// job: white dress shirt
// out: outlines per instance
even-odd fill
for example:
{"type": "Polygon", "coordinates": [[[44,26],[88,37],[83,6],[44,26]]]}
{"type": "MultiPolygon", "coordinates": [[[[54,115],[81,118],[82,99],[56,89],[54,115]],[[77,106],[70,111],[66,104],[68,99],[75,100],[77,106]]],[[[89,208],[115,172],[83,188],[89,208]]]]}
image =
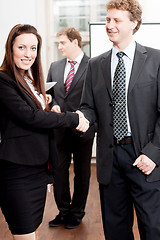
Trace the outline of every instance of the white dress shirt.
{"type": "MultiPolygon", "coordinates": [[[[135,52],[136,44],[134,40],[129,44],[129,46],[123,50],[123,52],[126,54],[123,57],[123,59],[126,71],[126,103],[127,103],[127,98],[129,82],[132,68],[133,61],[135,52]]],[[[112,87],[113,85],[113,80],[116,67],[118,63],[118,56],[116,54],[119,52],[114,46],[112,50],[111,61],[111,71],[112,87]]],[[[129,121],[128,111],[127,104],[126,105],[127,121],[128,128],[128,132],[127,136],[131,136],[131,129],[129,121]]]]}
{"type": "Polygon", "coordinates": [[[32,83],[32,80],[28,78],[25,76],[24,79],[28,85],[35,96],[40,103],[42,107],[43,111],[44,110],[46,106],[43,95],[38,93],[37,89],[36,91],[35,88],[32,83]]]}
{"type": "MultiPolygon", "coordinates": [[[[67,59],[67,60],[64,72],[64,82],[65,82],[67,77],[70,70],[71,64],[70,65],[69,61],[74,61],[69,59],[67,59]]],[[[73,60],[75,61],[77,62],[74,67],[75,71],[75,75],[77,71],[82,59],[84,55],[84,54],[82,51],[81,53],[76,59],[73,60]]]]}

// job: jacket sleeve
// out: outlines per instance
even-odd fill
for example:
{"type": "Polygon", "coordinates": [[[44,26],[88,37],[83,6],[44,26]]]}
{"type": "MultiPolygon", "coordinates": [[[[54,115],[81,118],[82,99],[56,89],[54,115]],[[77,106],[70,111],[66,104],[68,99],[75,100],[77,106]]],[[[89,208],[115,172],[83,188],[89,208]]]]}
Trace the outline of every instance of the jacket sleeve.
{"type": "Polygon", "coordinates": [[[35,103],[35,102],[20,89],[15,81],[9,78],[3,77],[3,74],[0,74],[0,107],[7,116],[7,117],[20,124],[24,124],[29,127],[45,129],[57,128],[66,127],[72,128],[76,128],[79,122],[78,114],[70,112],[62,113],[57,113],[49,111],[45,111],[38,109],[35,103]],[[31,104],[28,103],[29,100],[31,104]]]}
{"type": "MultiPolygon", "coordinates": [[[[147,156],[159,166],[160,166],[160,66],[157,75],[157,108],[157,118],[154,130],[153,135],[151,139],[145,146],[142,150],[141,152],[147,156]]],[[[153,92],[152,94],[154,94],[153,92]]]]}
{"type": "Polygon", "coordinates": [[[89,60],[88,68],[86,74],[86,76],[82,93],[82,95],[80,107],[80,111],[82,111],[87,119],[89,120],[91,126],[94,122],[95,124],[96,118],[95,109],[94,98],[92,86],[92,74],[90,61],[89,60]]]}

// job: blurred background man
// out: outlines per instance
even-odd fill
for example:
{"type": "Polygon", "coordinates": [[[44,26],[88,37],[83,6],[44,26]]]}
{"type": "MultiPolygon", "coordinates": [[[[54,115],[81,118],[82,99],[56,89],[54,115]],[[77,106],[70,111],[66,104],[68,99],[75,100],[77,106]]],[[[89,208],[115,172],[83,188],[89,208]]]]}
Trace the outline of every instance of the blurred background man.
{"type": "MultiPolygon", "coordinates": [[[[76,130],[64,129],[59,129],[55,130],[55,134],[59,157],[59,166],[55,173],[54,177],[55,181],[54,186],[54,194],[59,213],[53,220],[49,222],[49,227],[55,227],[64,224],[70,229],[79,226],[85,214],[85,207],[89,189],[90,171],[90,165],[92,153],[92,146],[94,137],[95,129],[94,125],[89,128],[89,130],[83,135],[78,134],[76,130]],[[74,190],[72,198],[71,196],[69,182],[69,169],[72,157],[73,156],[75,178],[74,176],[74,190]]],[[[59,61],[53,62],[50,67],[48,75],[47,82],[53,81],[57,82],[52,92],[53,100],[52,111],[58,112],[75,111],[79,108],[83,86],[85,75],[85,73],[89,58],[83,52],[81,48],[82,43],[82,39],[79,32],[74,28],[65,28],[57,33],[58,43],[58,47],[62,54],[65,58],[59,61]]]]}

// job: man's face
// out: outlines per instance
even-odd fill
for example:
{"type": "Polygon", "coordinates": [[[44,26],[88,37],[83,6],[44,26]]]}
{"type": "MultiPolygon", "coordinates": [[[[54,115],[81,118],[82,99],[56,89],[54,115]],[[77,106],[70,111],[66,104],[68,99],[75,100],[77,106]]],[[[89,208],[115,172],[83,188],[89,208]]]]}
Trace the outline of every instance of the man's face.
{"type": "Polygon", "coordinates": [[[130,12],[116,9],[110,9],[109,11],[108,9],[106,20],[106,31],[111,42],[113,42],[113,45],[116,47],[122,46],[126,47],[130,42],[132,39],[133,31],[137,24],[137,21],[131,21],[129,17],[129,13],[130,12]]]}
{"type": "Polygon", "coordinates": [[[73,52],[76,46],[75,41],[74,39],[72,42],[71,42],[66,35],[62,35],[58,37],[58,48],[61,52],[61,54],[65,57],[70,59],[73,54],[73,52]]]}

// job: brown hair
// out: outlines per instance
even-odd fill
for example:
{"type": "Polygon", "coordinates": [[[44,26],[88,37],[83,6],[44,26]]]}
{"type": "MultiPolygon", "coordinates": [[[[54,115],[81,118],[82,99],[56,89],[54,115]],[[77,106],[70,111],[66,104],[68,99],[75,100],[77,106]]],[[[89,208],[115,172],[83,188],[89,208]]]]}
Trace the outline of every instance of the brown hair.
{"type": "Polygon", "coordinates": [[[79,31],[72,27],[66,27],[68,28],[64,28],[59,31],[56,36],[58,37],[62,35],[66,35],[71,42],[75,39],[79,40],[78,41],[78,45],[81,49],[82,45],[82,39],[80,34],[79,31]]]}
{"type": "Polygon", "coordinates": [[[138,22],[136,27],[133,32],[133,34],[139,29],[142,22],[142,10],[141,6],[138,1],[134,0],[110,0],[106,5],[106,7],[107,11],[114,8],[120,10],[127,11],[129,12],[129,16],[131,21],[137,20],[137,22],[138,22]]]}
{"type": "Polygon", "coordinates": [[[41,110],[42,108],[40,103],[37,99],[24,79],[24,78],[20,73],[19,69],[16,66],[13,59],[13,45],[16,37],[22,34],[30,33],[34,34],[37,38],[38,42],[37,51],[37,56],[30,70],[26,70],[25,74],[31,79],[32,79],[34,86],[38,92],[39,93],[43,95],[46,102],[44,80],[41,61],[41,51],[42,41],[41,37],[38,33],[36,28],[32,26],[27,24],[22,25],[20,24],[16,24],[11,30],[8,36],[5,47],[5,54],[3,62],[0,68],[0,70],[5,72],[12,76],[14,76],[19,86],[23,88],[23,89],[36,103],[41,110]],[[28,72],[31,71],[31,74],[28,72]]]}

